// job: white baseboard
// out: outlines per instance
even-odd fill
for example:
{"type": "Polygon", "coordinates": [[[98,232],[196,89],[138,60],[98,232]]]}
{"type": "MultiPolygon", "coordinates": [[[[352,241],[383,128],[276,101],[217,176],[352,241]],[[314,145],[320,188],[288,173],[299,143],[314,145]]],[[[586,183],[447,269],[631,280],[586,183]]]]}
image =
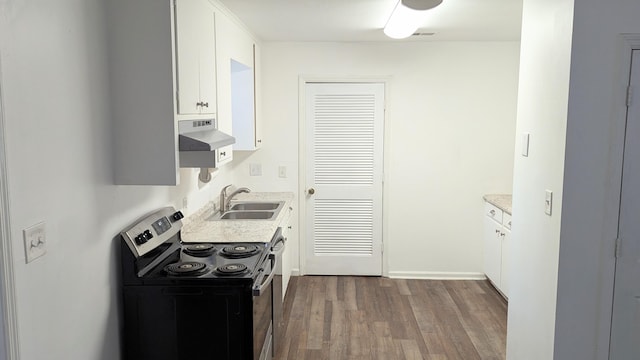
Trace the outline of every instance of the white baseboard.
{"type": "Polygon", "coordinates": [[[417,279],[440,280],[485,280],[486,278],[485,273],[467,272],[442,272],[400,271],[389,271],[388,276],[389,278],[404,279],[417,279]]]}
{"type": "MultiPolygon", "coordinates": [[[[394,271],[390,271],[389,273],[383,276],[396,279],[414,279],[437,280],[485,280],[487,279],[484,273],[466,272],[426,272],[394,271]]],[[[292,269],[291,276],[302,276],[299,268],[292,269]]]]}

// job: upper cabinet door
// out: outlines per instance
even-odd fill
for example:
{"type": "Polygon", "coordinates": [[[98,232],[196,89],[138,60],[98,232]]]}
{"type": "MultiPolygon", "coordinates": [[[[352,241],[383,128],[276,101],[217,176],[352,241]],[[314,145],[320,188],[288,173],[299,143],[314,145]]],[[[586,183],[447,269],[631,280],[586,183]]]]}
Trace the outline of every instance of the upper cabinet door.
{"type": "Polygon", "coordinates": [[[261,81],[262,72],[261,65],[261,58],[260,47],[256,44],[254,44],[254,105],[255,103],[254,110],[255,113],[254,118],[254,145],[256,149],[260,148],[262,145],[262,140],[263,136],[262,131],[262,121],[261,113],[262,115],[261,81]]]}
{"type": "Polygon", "coordinates": [[[214,11],[210,4],[206,1],[204,1],[207,11],[202,11],[200,15],[203,26],[201,35],[200,58],[199,66],[200,70],[200,82],[199,80],[200,99],[203,104],[200,109],[200,113],[205,114],[216,114],[216,103],[216,59],[215,26],[214,11]]]}
{"type": "Polygon", "coordinates": [[[256,62],[255,43],[251,34],[241,26],[227,17],[219,16],[216,20],[216,28],[218,90],[218,112],[219,126],[222,130],[228,125],[237,141],[233,146],[233,150],[256,150],[261,143],[261,139],[256,139],[256,83],[256,62]]]}
{"type": "Polygon", "coordinates": [[[176,41],[178,113],[182,115],[195,114],[214,114],[216,110],[215,22],[213,7],[205,0],[176,0],[176,41]]]}

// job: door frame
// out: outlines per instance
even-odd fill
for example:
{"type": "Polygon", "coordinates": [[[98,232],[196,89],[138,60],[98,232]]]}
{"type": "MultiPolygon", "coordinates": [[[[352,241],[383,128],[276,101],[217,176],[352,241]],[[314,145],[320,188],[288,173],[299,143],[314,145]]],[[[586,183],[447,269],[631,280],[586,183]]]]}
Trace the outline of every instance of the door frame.
{"type": "Polygon", "coordinates": [[[4,352],[0,351],[0,359],[16,360],[20,359],[19,352],[18,323],[17,319],[14,272],[12,249],[9,200],[9,191],[7,169],[6,143],[4,113],[2,80],[1,51],[0,54],[0,260],[2,263],[0,266],[0,325],[4,334],[4,352]]]}
{"type": "Polygon", "coordinates": [[[387,120],[389,113],[389,77],[333,77],[304,75],[299,77],[299,87],[298,144],[298,225],[298,234],[299,246],[298,251],[299,269],[293,269],[293,275],[305,275],[307,242],[305,234],[307,233],[306,218],[307,213],[306,208],[306,167],[307,163],[306,158],[307,154],[306,147],[306,84],[311,83],[382,83],[384,87],[383,141],[382,182],[382,276],[389,277],[388,258],[389,237],[388,232],[388,209],[385,205],[388,198],[388,181],[386,167],[388,156],[388,150],[391,138],[387,120]]]}
{"type": "MultiPolygon", "coordinates": [[[[612,151],[612,170],[610,199],[610,203],[615,209],[605,223],[615,227],[613,243],[617,242],[617,236],[619,232],[619,226],[624,160],[626,129],[628,119],[627,88],[630,84],[631,78],[632,54],[634,50],[640,50],[640,34],[621,34],[619,37],[617,78],[615,84],[615,100],[612,120],[615,121],[613,130],[612,151]]],[[[611,339],[613,324],[615,285],[617,258],[614,251],[612,266],[603,267],[605,272],[603,278],[603,293],[602,298],[607,301],[604,305],[607,309],[605,315],[607,320],[606,324],[608,336],[606,340],[607,348],[607,358],[611,357],[611,339]]]]}

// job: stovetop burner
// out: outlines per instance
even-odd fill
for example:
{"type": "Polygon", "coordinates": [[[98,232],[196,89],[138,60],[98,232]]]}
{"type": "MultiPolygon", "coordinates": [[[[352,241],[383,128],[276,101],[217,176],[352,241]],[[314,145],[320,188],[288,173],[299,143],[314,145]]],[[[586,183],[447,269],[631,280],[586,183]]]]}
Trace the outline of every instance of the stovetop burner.
{"type": "Polygon", "coordinates": [[[199,244],[187,245],[183,246],[183,252],[189,255],[197,257],[206,257],[213,254],[215,251],[215,245],[208,243],[203,244],[199,244]]]}
{"type": "Polygon", "coordinates": [[[173,263],[168,265],[163,269],[170,275],[180,276],[193,275],[198,275],[207,272],[207,267],[205,264],[198,262],[181,262],[177,263],[173,263]]]}
{"type": "Polygon", "coordinates": [[[248,268],[244,265],[242,264],[229,264],[218,267],[215,271],[219,274],[222,275],[235,275],[240,274],[246,272],[248,268]]]}
{"type": "Polygon", "coordinates": [[[250,245],[245,244],[241,245],[237,245],[227,246],[222,249],[221,254],[229,258],[244,258],[252,256],[259,252],[259,248],[255,245],[250,245]]]}

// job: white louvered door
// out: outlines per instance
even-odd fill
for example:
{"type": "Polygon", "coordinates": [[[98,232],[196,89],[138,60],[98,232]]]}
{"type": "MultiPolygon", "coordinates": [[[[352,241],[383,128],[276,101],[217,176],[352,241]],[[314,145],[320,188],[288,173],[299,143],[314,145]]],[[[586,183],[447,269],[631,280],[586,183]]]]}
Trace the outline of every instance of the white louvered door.
{"type": "Polygon", "coordinates": [[[382,275],[382,199],[384,83],[308,83],[305,88],[306,96],[306,174],[307,204],[305,273],[323,275],[382,275]]]}

